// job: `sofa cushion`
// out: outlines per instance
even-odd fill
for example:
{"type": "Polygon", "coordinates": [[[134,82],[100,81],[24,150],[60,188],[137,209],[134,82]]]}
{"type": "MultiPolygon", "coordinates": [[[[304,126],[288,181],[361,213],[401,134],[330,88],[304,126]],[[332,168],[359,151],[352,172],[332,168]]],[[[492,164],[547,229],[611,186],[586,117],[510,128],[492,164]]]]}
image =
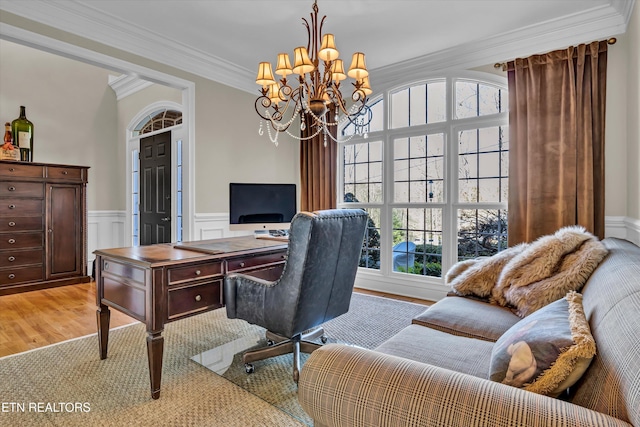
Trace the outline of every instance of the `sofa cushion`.
{"type": "Polygon", "coordinates": [[[511,327],[495,344],[492,353],[489,379],[537,393],[556,397],[578,380],[587,368],[596,351],[595,342],[591,334],[582,306],[582,295],[572,291],[564,298],[547,305],[511,327]]]}
{"type": "Polygon", "coordinates": [[[626,240],[611,238],[602,240],[609,251],[608,256],[593,273],[582,291],[585,314],[589,320],[591,331],[597,343],[597,353],[587,371],[573,389],[572,403],[619,418],[636,426],[640,426],[640,343],[639,335],[640,327],[640,247],[626,240]]]}
{"type": "Polygon", "coordinates": [[[469,337],[494,342],[499,339],[502,334],[521,319],[507,308],[465,297],[453,296],[448,296],[429,307],[426,311],[413,319],[412,323],[424,326],[456,335],[469,337]]]}
{"type": "Polygon", "coordinates": [[[471,338],[453,335],[430,328],[413,324],[408,326],[376,348],[376,351],[417,361],[468,374],[485,379],[488,373],[493,343],[471,338]]]}

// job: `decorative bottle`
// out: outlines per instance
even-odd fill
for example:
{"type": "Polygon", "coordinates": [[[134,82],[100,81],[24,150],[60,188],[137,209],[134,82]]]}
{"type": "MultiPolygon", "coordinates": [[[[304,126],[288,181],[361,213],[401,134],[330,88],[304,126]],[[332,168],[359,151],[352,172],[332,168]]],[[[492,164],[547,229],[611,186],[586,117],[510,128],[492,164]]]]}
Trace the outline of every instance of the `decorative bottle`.
{"type": "Polygon", "coordinates": [[[20,116],[11,123],[14,144],[19,147],[21,160],[24,161],[33,162],[34,143],[33,145],[34,128],[33,123],[26,118],[25,106],[20,106],[20,116]]]}

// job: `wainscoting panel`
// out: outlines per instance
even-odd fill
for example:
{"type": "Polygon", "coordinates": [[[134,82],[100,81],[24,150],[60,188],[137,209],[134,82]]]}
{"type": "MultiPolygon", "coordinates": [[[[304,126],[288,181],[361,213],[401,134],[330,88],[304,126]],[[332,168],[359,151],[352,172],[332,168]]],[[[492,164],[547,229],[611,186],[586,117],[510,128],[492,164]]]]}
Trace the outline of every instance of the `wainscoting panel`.
{"type": "Polygon", "coordinates": [[[126,215],[126,211],[89,211],[87,215],[87,222],[88,228],[87,239],[88,259],[89,265],[88,269],[91,274],[91,264],[95,258],[93,252],[97,249],[102,249],[120,247],[126,246],[124,242],[124,227],[126,215]]]}
{"type": "Polygon", "coordinates": [[[194,223],[195,223],[193,240],[203,240],[227,237],[231,237],[245,235],[251,235],[251,232],[243,231],[233,231],[229,230],[229,213],[208,213],[206,214],[195,214],[194,219],[194,223]]]}

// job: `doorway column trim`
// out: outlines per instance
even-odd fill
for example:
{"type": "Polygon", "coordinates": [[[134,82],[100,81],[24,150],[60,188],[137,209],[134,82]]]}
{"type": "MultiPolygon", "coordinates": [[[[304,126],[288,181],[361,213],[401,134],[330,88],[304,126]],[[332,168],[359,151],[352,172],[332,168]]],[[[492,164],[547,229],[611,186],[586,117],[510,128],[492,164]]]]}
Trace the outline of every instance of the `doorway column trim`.
{"type": "MultiPolygon", "coordinates": [[[[100,53],[75,45],[4,23],[0,21],[0,38],[6,40],[103,68],[126,74],[136,74],[139,78],[178,89],[182,91],[183,126],[185,126],[186,154],[183,158],[183,232],[184,240],[193,240],[195,204],[195,86],[194,82],[100,53]]],[[[122,152],[128,151],[125,140],[125,147],[121,147],[122,152]]],[[[125,188],[122,194],[126,194],[125,188]]],[[[123,240],[125,236],[121,236],[123,240]]]]}

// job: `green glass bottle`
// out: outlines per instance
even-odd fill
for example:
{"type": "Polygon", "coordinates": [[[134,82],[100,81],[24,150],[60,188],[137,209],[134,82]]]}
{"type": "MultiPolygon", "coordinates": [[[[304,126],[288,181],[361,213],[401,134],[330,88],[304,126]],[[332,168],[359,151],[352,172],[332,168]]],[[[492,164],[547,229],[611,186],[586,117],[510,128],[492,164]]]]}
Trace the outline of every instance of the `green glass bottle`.
{"type": "Polygon", "coordinates": [[[14,145],[20,148],[20,153],[21,161],[33,162],[34,142],[33,144],[34,130],[33,123],[28,120],[26,116],[25,106],[20,106],[20,116],[16,119],[12,121],[11,126],[13,137],[14,145]]]}

